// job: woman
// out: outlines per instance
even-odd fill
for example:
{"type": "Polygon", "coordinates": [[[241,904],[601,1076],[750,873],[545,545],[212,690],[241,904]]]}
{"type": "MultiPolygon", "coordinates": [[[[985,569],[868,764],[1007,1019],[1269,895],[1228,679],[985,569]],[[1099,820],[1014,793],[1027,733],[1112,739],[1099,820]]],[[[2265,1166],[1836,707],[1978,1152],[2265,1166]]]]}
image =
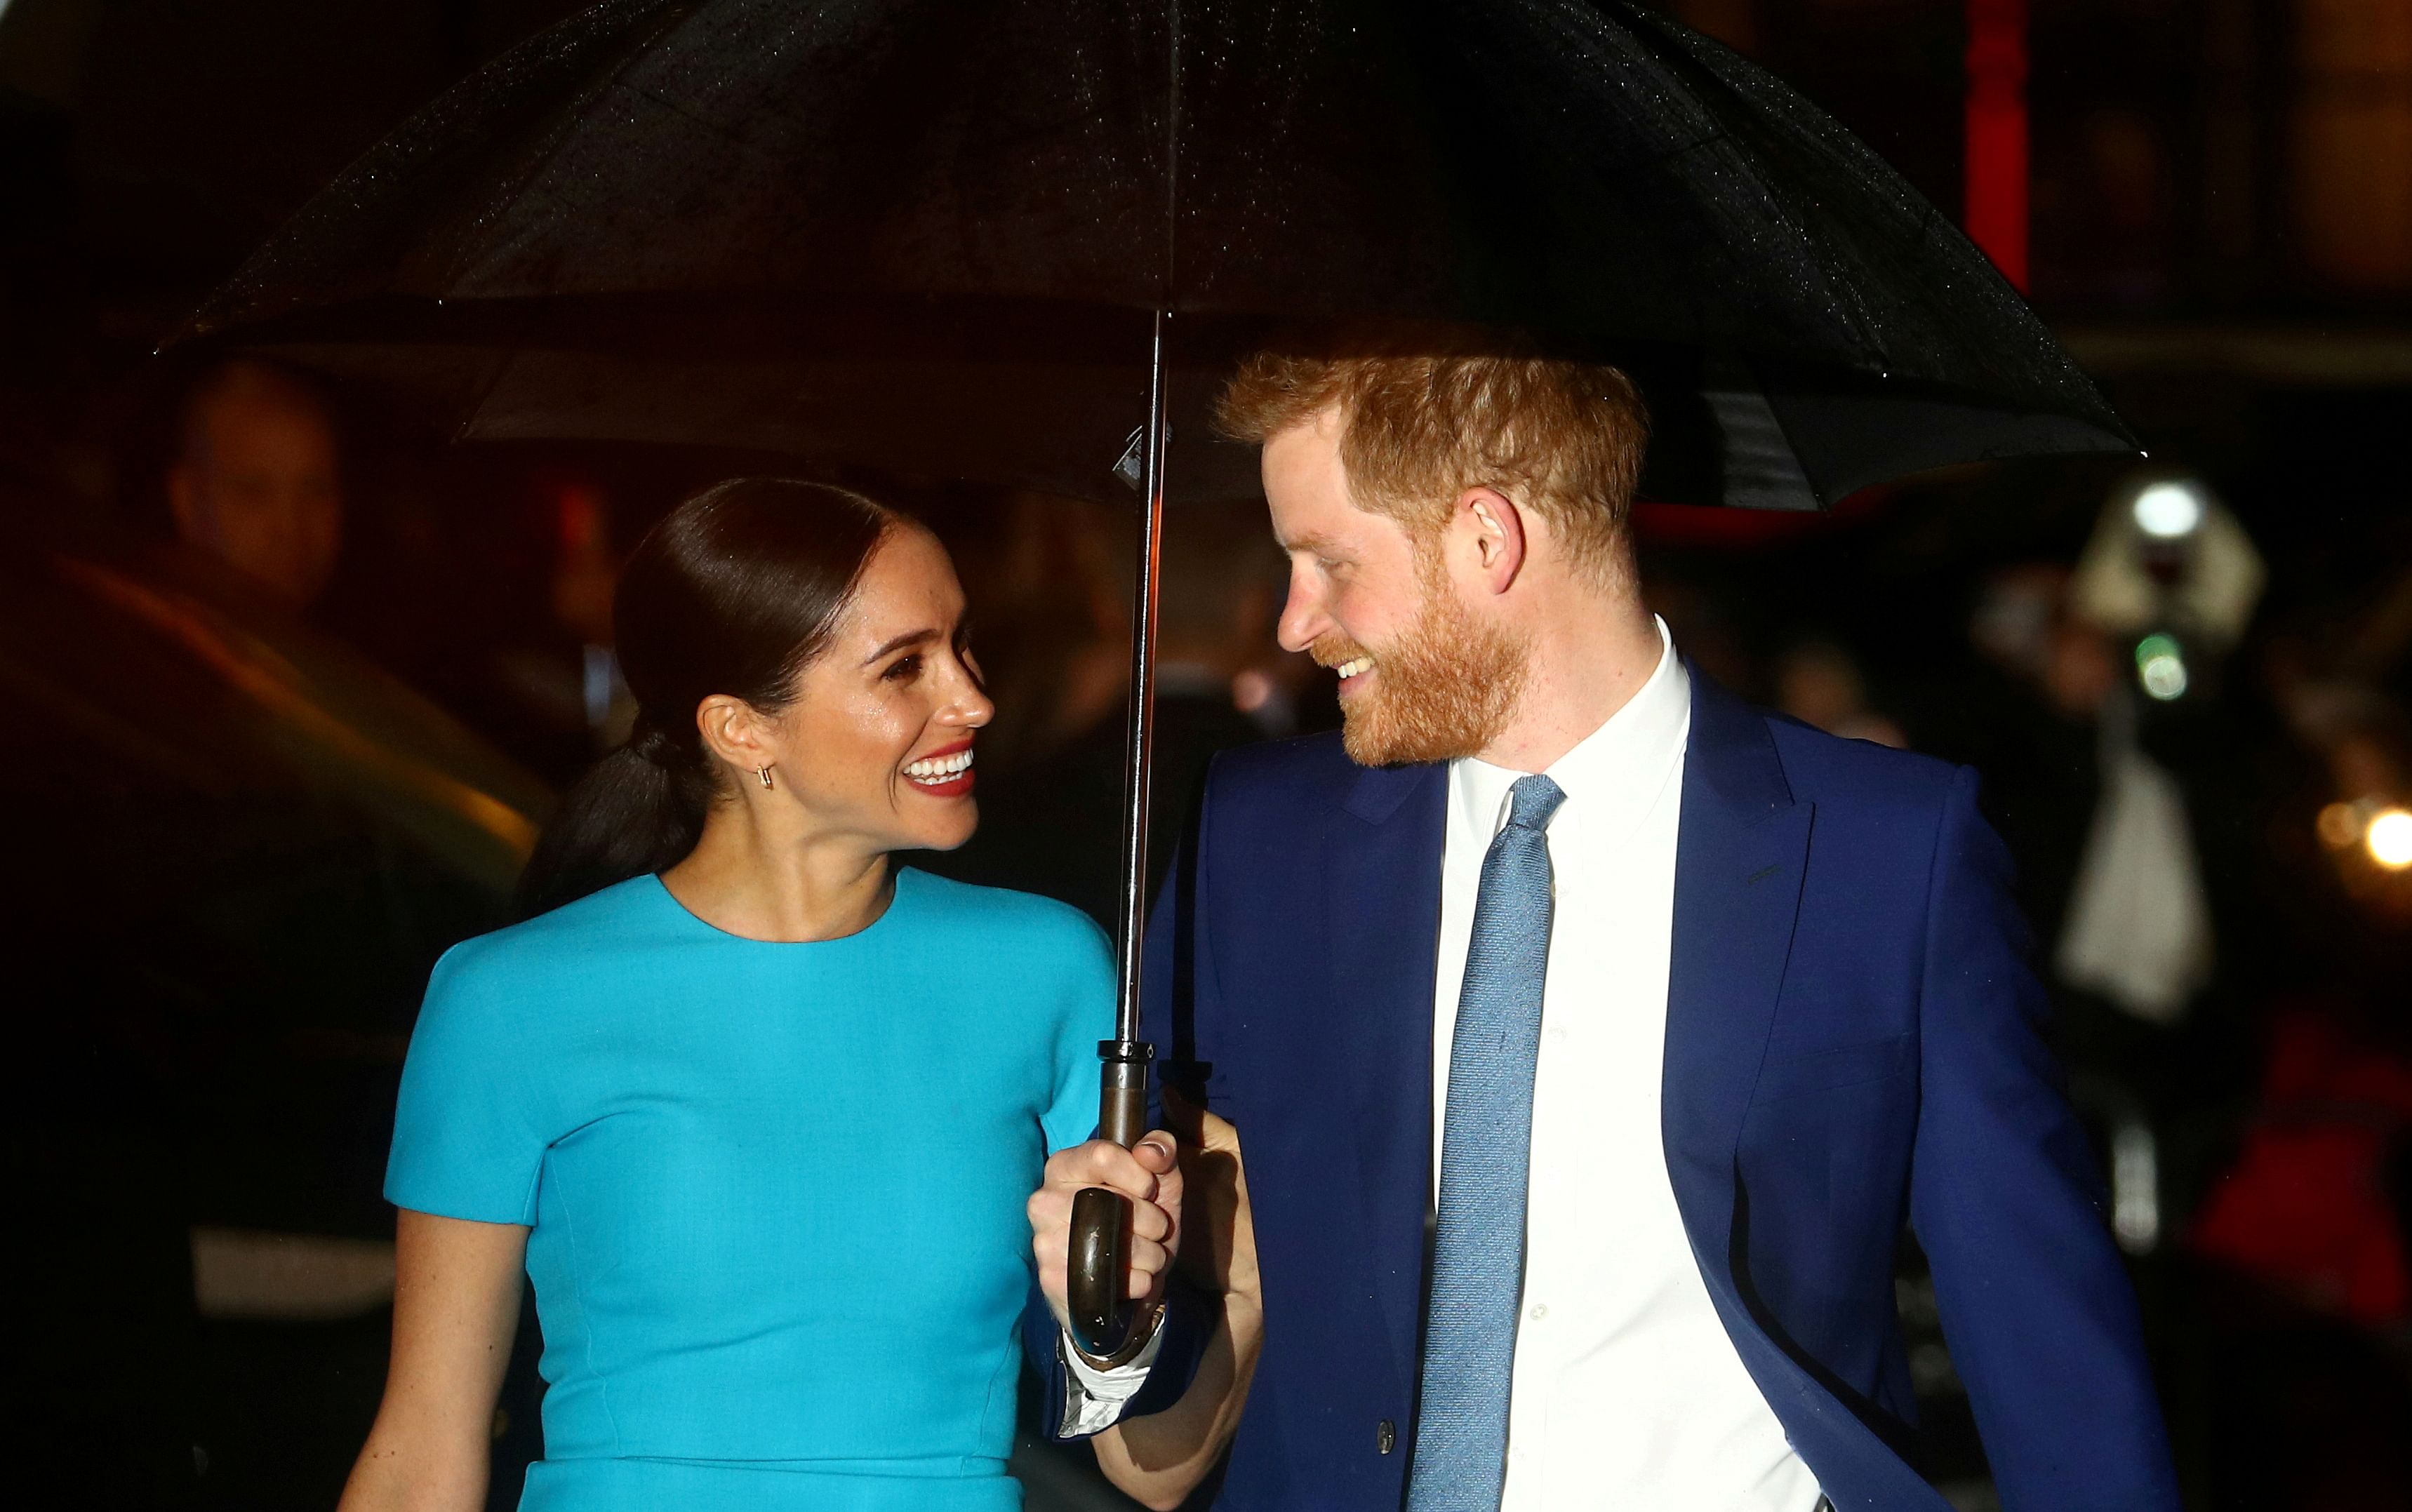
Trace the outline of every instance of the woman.
{"type": "MultiPolygon", "coordinates": [[[[1096,1121],[1095,1043],[1111,1031],[1112,962],[1098,931],[1069,906],[893,867],[893,851],[959,846],[974,832],[974,741],[993,712],[963,639],[962,593],[944,550],[923,528],[858,494],[813,484],[743,479],[687,501],[635,550],[614,603],[620,655],[640,710],[637,737],[573,789],[538,847],[527,883],[539,917],[456,947],[436,968],[409,1053],[386,1190],[400,1211],[394,1358],[385,1401],[345,1496],[345,1510],[482,1506],[490,1422],[527,1270],[543,1325],[547,1458],[530,1470],[522,1508],[991,1510],[1020,1505],[1006,1471],[1029,1266],[1023,1206],[1048,1152],[1082,1140],[1096,1121]]],[[[1162,1247],[1140,1242],[1139,1287],[1165,1262],[1162,1247]]]]}

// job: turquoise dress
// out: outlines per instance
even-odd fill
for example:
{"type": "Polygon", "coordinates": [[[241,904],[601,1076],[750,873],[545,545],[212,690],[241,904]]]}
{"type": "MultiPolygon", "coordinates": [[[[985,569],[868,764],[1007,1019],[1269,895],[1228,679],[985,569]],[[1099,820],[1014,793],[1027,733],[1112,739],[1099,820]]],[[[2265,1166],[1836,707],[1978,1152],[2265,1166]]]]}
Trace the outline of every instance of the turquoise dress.
{"type": "Polygon", "coordinates": [[[399,1207],[459,1219],[532,1226],[525,1258],[543,1328],[545,1460],[530,1469],[522,1512],[1012,1512],[1021,1493],[1004,1468],[1014,1429],[1020,1321],[1032,1278],[1024,1205],[1050,1152],[1087,1138],[1096,1119],[1096,1042],[1112,1032],[1110,948],[1094,924],[1067,905],[904,870],[885,916],[853,937],[796,945],[748,941],[702,923],[650,874],[451,950],[437,967],[409,1050],[385,1194],[399,1207]]]}

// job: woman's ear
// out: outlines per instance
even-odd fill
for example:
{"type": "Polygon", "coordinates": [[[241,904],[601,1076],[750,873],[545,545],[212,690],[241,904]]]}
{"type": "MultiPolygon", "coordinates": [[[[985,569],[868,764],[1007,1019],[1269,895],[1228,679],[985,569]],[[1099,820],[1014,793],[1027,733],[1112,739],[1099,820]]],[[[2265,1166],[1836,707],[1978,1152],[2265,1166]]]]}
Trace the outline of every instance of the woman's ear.
{"type": "Polygon", "coordinates": [[[699,703],[696,718],[703,749],[728,764],[748,773],[778,763],[775,734],[769,720],[748,702],[729,695],[713,695],[699,703]]]}

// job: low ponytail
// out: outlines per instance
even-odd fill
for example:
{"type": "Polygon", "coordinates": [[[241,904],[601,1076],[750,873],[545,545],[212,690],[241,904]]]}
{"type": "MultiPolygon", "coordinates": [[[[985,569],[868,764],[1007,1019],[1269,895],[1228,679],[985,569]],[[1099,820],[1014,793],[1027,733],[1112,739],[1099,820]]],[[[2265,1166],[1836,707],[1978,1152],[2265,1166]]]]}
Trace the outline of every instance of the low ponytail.
{"type": "Polygon", "coordinates": [[[781,479],[739,479],[721,483],[685,501],[640,541],[623,572],[614,598],[614,632],[623,672],[640,709],[632,739],[596,763],[570,788],[540,836],[521,880],[518,902],[523,917],[553,909],[618,883],[673,866],[691,853],[728,779],[721,762],[702,745],[695,712],[704,697],[728,694],[770,713],[792,701],[796,675],[822,651],[872,552],[901,516],[865,496],[831,486],[781,479]]]}
{"type": "Polygon", "coordinates": [[[596,761],[571,787],[546,826],[522,876],[518,900],[521,917],[533,917],[619,882],[665,869],[686,857],[699,840],[713,792],[706,771],[674,770],[633,741],[596,761]]]}

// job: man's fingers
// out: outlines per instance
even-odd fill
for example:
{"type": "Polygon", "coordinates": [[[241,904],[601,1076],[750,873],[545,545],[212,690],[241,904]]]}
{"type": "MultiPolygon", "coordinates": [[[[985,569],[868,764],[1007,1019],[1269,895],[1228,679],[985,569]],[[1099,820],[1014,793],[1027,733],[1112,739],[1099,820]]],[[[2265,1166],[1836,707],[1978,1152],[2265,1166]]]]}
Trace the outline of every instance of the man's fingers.
{"type": "Polygon", "coordinates": [[[1169,1172],[1177,1167],[1178,1145],[1174,1136],[1167,1130],[1155,1130],[1146,1135],[1134,1146],[1131,1152],[1143,1167],[1155,1174],[1169,1172]]]}

